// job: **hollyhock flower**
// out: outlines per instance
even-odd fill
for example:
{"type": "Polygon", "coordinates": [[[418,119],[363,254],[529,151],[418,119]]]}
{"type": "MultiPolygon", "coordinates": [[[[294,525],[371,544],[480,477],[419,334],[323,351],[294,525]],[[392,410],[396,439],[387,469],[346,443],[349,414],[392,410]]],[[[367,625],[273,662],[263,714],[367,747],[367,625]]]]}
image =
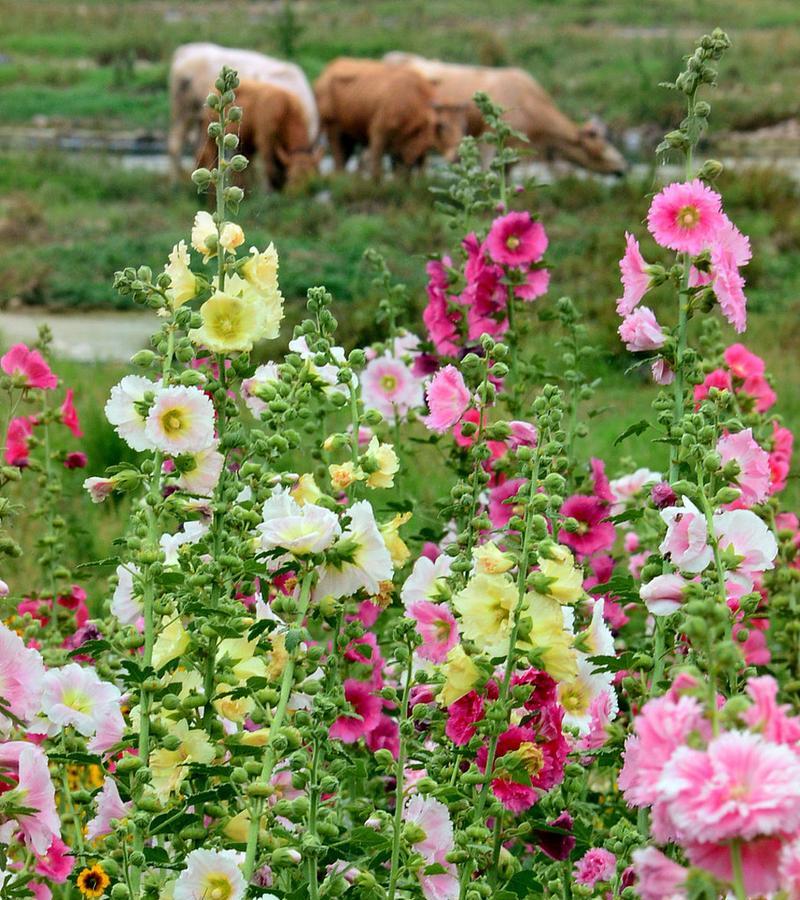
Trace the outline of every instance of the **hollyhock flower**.
{"type": "Polygon", "coordinates": [[[72,469],[85,468],[88,462],[87,454],[79,451],[74,451],[66,454],[63,464],[65,468],[72,469]]]}
{"type": "Polygon", "coordinates": [[[134,577],[139,571],[137,566],[132,563],[125,566],[119,565],[116,569],[117,582],[110,606],[110,611],[122,625],[134,625],[143,618],[143,608],[141,603],[134,593],[134,577]]]}
{"type": "Polygon", "coordinates": [[[400,745],[399,728],[396,720],[387,715],[382,714],[376,727],[366,735],[365,741],[369,750],[374,753],[381,749],[388,749],[394,758],[398,758],[400,745]]]}
{"type": "Polygon", "coordinates": [[[58,835],[53,840],[46,854],[38,858],[34,870],[36,874],[45,876],[52,883],[61,884],[65,882],[73,869],[75,858],[70,854],[70,849],[58,835]]]}
{"type": "Polygon", "coordinates": [[[564,723],[577,729],[581,735],[587,734],[591,726],[591,714],[592,702],[602,695],[607,698],[610,719],[615,718],[618,710],[618,701],[613,685],[613,673],[605,672],[595,672],[594,667],[582,653],[578,659],[578,671],[575,678],[559,682],[558,688],[558,701],[564,709],[564,723]]]}
{"type": "Polygon", "coordinates": [[[661,552],[674,565],[684,571],[695,573],[703,571],[713,559],[713,552],[708,543],[708,530],[705,517],[688,498],[684,497],[682,507],[670,507],[662,510],[660,514],[667,526],[667,533],[659,548],[661,552]]]}
{"type": "Polygon", "coordinates": [[[597,695],[591,700],[589,710],[589,727],[579,740],[577,746],[579,750],[594,750],[604,746],[608,738],[607,727],[615,716],[618,710],[612,699],[612,693],[604,692],[597,695]]]}
{"type": "Polygon", "coordinates": [[[500,529],[507,525],[513,515],[521,514],[521,504],[514,504],[507,502],[516,496],[520,488],[526,481],[521,478],[512,478],[490,489],[488,509],[490,519],[495,529],[500,529]]]}
{"type": "Polygon", "coordinates": [[[753,376],[763,376],[765,372],[765,363],[763,359],[750,351],[742,343],[735,343],[726,348],[723,355],[726,365],[732,374],[743,380],[753,376]]]}
{"type": "Polygon", "coordinates": [[[766,740],[780,744],[796,745],[800,740],[800,718],[789,715],[791,708],[788,704],[777,704],[778,683],[770,675],[748,678],[746,689],[747,693],[753,701],[753,705],[744,713],[743,718],[751,731],[761,733],[766,740]]]}
{"type": "Polygon", "coordinates": [[[478,546],[473,549],[474,572],[490,575],[505,573],[512,569],[516,563],[513,555],[500,550],[492,540],[478,546]]]}
{"type": "Polygon", "coordinates": [[[618,779],[619,788],[629,806],[649,806],[656,802],[660,796],[657,785],[674,752],[683,745],[690,734],[697,731],[703,737],[710,735],[710,728],[703,714],[703,708],[696,698],[689,696],[672,696],[668,694],[648,701],[634,720],[635,735],[630,735],[626,741],[623,757],[624,763],[618,779]]]}
{"type": "Polygon", "coordinates": [[[655,847],[648,846],[634,850],[632,857],[634,869],[637,877],[636,890],[643,900],[684,900],[687,896],[683,886],[688,876],[687,870],[667,857],[655,847]]]}
{"type": "Polygon", "coordinates": [[[623,511],[627,503],[631,501],[647,486],[661,480],[661,474],[646,468],[639,468],[630,474],[610,481],[610,490],[613,503],[611,511],[614,516],[623,511]]]}
{"type": "Polygon", "coordinates": [[[570,532],[563,528],[559,531],[558,540],[579,554],[587,556],[600,551],[609,549],[614,543],[616,532],[614,525],[604,520],[608,515],[607,503],[596,497],[577,494],[566,499],[559,510],[562,517],[575,519],[578,523],[578,531],[570,532]]]}
{"type": "Polygon", "coordinates": [[[23,342],[11,347],[0,359],[0,368],[5,373],[13,378],[21,385],[27,388],[46,389],[55,389],[59,381],[45,360],[37,351],[29,349],[23,342]]]}
{"type": "Polygon", "coordinates": [[[439,354],[453,356],[457,354],[459,335],[457,326],[462,314],[457,311],[449,309],[448,300],[453,298],[448,293],[448,277],[447,268],[453,264],[450,258],[445,256],[442,261],[432,260],[427,263],[426,270],[429,277],[427,287],[428,303],[423,313],[423,319],[434,347],[439,354]]]}
{"type": "Polygon", "coordinates": [[[22,416],[11,419],[8,426],[4,456],[6,463],[11,466],[24,467],[29,464],[29,441],[32,436],[35,422],[34,418],[22,416]]]}
{"type": "Polygon", "coordinates": [[[450,573],[453,558],[445,554],[441,554],[433,561],[424,555],[416,560],[412,569],[401,590],[401,600],[407,609],[411,604],[423,601],[436,602],[442,598],[446,584],[446,580],[450,573]]]}
{"type": "Polygon", "coordinates": [[[724,369],[716,369],[707,375],[702,383],[694,386],[694,397],[697,407],[705,399],[709,396],[709,392],[712,387],[721,390],[733,391],[732,380],[729,372],[724,369]]]}
{"type": "Polygon", "coordinates": [[[784,845],[781,852],[779,868],[780,886],[784,891],[788,892],[788,900],[798,900],[800,896],[800,837],[791,842],[784,845]]]}
{"type": "Polygon", "coordinates": [[[421,381],[413,375],[406,363],[393,357],[387,353],[370,361],[361,375],[362,396],[365,407],[377,409],[388,421],[405,420],[410,410],[423,406],[423,391],[421,381]]]}
{"type": "Polygon", "coordinates": [[[170,286],[166,289],[166,294],[173,308],[177,308],[195,297],[197,293],[197,280],[190,268],[190,257],[185,241],[181,240],[178,244],[174,245],[169,255],[169,260],[164,269],[164,273],[170,277],[170,286]]]}
{"type": "Polygon", "coordinates": [[[251,351],[254,343],[263,338],[273,339],[277,337],[283,312],[280,299],[274,306],[267,306],[249,283],[237,275],[227,275],[223,291],[218,289],[199,307],[202,323],[200,327],[189,331],[189,338],[195,344],[215,353],[230,355],[251,351]]]}
{"type": "Polygon", "coordinates": [[[531,840],[535,842],[543,853],[551,859],[559,861],[564,861],[568,859],[576,844],[576,837],[571,833],[574,823],[571,815],[565,810],[556,818],[547,822],[548,830],[534,828],[531,832],[531,840]],[[550,829],[560,829],[554,832],[550,829]]]}
{"type": "Polygon", "coordinates": [[[347,549],[347,558],[341,560],[335,565],[326,566],[315,589],[314,596],[320,598],[330,595],[336,598],[350,596],[362,588],[373,596],[380,593],[380,583],[391,580],[393,573],[391,556],[375,520],[372,507],[368,501],[358,501],[349,508],[350,523],[333,549],[341,545],[347,549]]]}
{"type": "Polygon", "coordinates": [[[219,237],[219,244],[227,253],[233,253],[235,249],[243,243],[245,238],[243,230],[238,224],[230,222],[225,222],[222,226],[219,237]]]}
{"type": "Polygon", "coordinates": [[[217,850],[195,849],[186,856],[186,867],[179,875],[175,883],[172,894],[173,900],[209,900],[209,898],[221,898],[221,900],[243,900],[248,889],[240,867],[243,860],[243,854],[230,850],[217,850]]]}
{"type": "Polygon", "coordinates": [[[545,294],[548,291],[550,283],[550,272],[546,269],[530,269],[525,274],[525,279],[523,284],[515,285],[513,289],[515,297],[524,301],[530,302],[545,294]]]}
{"type": "Polygon", "coordinates": [[[673,614],[682,606],[684,599],[683,592],[687,584],[686,580],[677,573],[669,573],[657,576],[647,583],[642,585],[639,593],[646,606],[649,613],[655,616],[665,616],[673,614]]]}
{"type": "Polygon", "coordinates": [[[717,246],[713,246],[711,253],[711,261],[713,276],[713,289],[723,314],[737,332],[742,333],[746,328],[746,297],[743,291],[745,280],[740,274],[737,266],[728,253],[717,246]]]}
{"type": "Polygon", "coordinates": [[[672,384],[674,380],[675,375],[673,370],[664,359],[660,358],[654,361],[651,366],[651,375],[655,383],[664,386],[672,384]]]}
{"type": "Polygon", "coordinates": [[[460,372],[453,365],[448,365],[439,371],[427,385],[425,391],[430,414],[422,419],[427,428],[442,433],[453,427],[461,418],[471,403],[471,395],[460,372]]]}
{"type": "Polygon", "coordinates": [[[90,840],[95,840],[106,835],[111,834],[113,830],[111,824],[112,820],[122,820],[127,817],[133,806],[132,801],[123,802],[120,797],[116,782],[111,776],[106,776],[101,790],[95,798],[96,810],[95,817],[87,824],[86,837],[90,840]]]}
{"type": "Polygon", "coordinates": [[[494,220],[486,239],[486,250],[494,262],[509,266],[526,266],[539,261],[547,250],[548,240],[544,227],[538,222],[533,220],[529,212],[511,212],[494,220]]]}
{"type": "Polygon", "coordinates": [[[81,430],[77,411],[74,405],[74,390],[70,388],[65,391],[65,397],[60,408],[61,420],[64,425],[70,430],[75,437],[79,438],[83,436],[83,432],[81,430]]]}
{"type": "Polygon", "coordinates": [[[726,221],[721,209],[721,196],[697,179],[684,183],[673,183],[664,188],[653,198],[648,215],[648,228],[655,239],[661,246],[680,252],[696,255],[712,242],[726,221]]]}
{"type": "Polygon", "coordinates": [[[721,458],[723,465],[733,459],[739,464],[740,472],[736,479],[741,492],[741,501],[749,507],[764,501],[769,494],[770,474],[768,453],[760,447],[753,437],[751,427],[735,434],[727,434],[720,438],[716,448],[721,458]]]}
{"type": "Polygon", "coordinates": [[[394,476],[399,470],[399,459],[392,444],[380,443],[377,437],[373,436],[362,457],[361,463],[366,474],[365,482],[368,487],[375,489],[387,489],[394,486],[394,476]]]}
{"type": "Polygon", "coordinates": [[[329,738],[340,740],[345,743],[354,743],[378,726],[382,712],[382,699],[374,693],[371,683],[352,679],[345,679],[344,686],[345,699],[352,708],[353,712],[340,715],[329,728],[329,738]]]}
{"type": "Polygon", "coordinates": [[[568,549],[560,545],[554,545],[550,551],[547,557],[542,556],[539,561],[539,570],[548,580],[547,588],[542,593],[554,598],[561,603],[574,603],[583,596],[583,570],[575,566],[573,556],[568,549]]]}
{"type": "Polygon", "coordinates": [[[465,652],[461,644],[458,644],[450,650],[441,670],[445,678],[444,684],[440,693],[437,697],[437,701],[441,704],[448,707],[463,697],[474,689],[479,680],[481,675],[480,671],[473,661],[465,652]]]}
{"type": "Polygon", "coordinates": [[[189,764],[194,763],[208,765],[214,760],[215,750],[209,741],[206,733],[200,729],[191,729],[184,719],[170,725],[170,732],[179,742],[175,751],[162,748],[151,751],[148,763],[152,775],[151,784],[157,796],[162,803],[166,803],[173,792],[177,791],[190,773],[189,764]]]}
{"type": "Polygon", "coordinates": [[[341,526],[335,513],[322,507],[311,504],[299,505],[286,487],[279,487],[274,490],[270,498],[264,503],[262,515],[264,520],[255,528],[260,534],[260,545],[262,550],[268,551],[277,548],[285,549],[296,557],[319,553],[329,548],[341,533],[341,526]]]}
{"type": "Polygon", "coordinates": [[[749,619],[747,627],[747,635],[744,641],[739,640],[739,636],[744,626],[740,623],[735,623],[732,628],[732,635],[747,665],[760,666],[770,665],[771,655],[764,632],[769,629],[769,620],[757,618],[749,619]]]}
{"type": "Polygon", "coordinates": [[[473,690],[458,699],[447,707],[447,721],[445,729],[446,736],[456,745],[462,746],[468,743],[477,731],[477,723],[483,719],[484,713],[484,701],[482,696],[473,690]]]}
{"type": "Polygon", "coordinates": [[[211,525],[198,521],[191,520],[184,523],[181,529],[174,534],[162,534],[159,540],[159,546],[164,556],[164,566],[179,566],[179,553],[180,547],[186,544],[194,544],[200,541],[209,531],[211,525]]]}
{"type": "MultiPolygon", "coordinates": [[[[17,823],[22,833],[28,848],[39,857],[43,857],[48,851],[54,840],[60,837],[60,821],[55,800],[55,791],[50,776],[47,758],[44,752],[38,747],[32,744],[25,744],[19,751],[16,762],[17,776],[17,785],[14,789],[17,804],[31,809],[31,813],[22,814],[17,817],[17,823]]],[[[0,746],[0,764],[6,763],[2,753],[3,748],[0,746]]]]}
{"type": "Polygon", "coordinates": [[[161,389],[157,393],[153,404],[148,413],[145,425],[145,436],[156,449],[173,456],[188,453],[198,453],[210,447],[214,439],[214,410],[212,402],[203,391],[195,387],[176,386],[161,389]]]}
{"type": "Polygon", "coordinates": [[[662,481],[652,487],[651,492],[651,499],[655,507],[660,510],[673,506],[677,503],[677,496],[671,485],[667,481],[662,481]]]}
{"type": "Polygon", "coordinates": [[[89,736],[95,733],[101,715],[107,707],[115,706],[118,710],[122,695],[116,685],[101,681],[94,669],[71,663],[65,666],[48,670],[43,677],[41,709],[43,713],[56,730],[72,725],[82,735],[89,736]]]}
{"type": "Polygon", "coordinates": [[[599,882],[609,882],[616,876],[616,856],[603,848],[592,848],[576,863],[573,874],[577,883],[592,888],[599,882]]]}
{"type": "Polygon", "coordinates": [[[720,550],[724,552],[730,550],[738,557],[742,558],[736,570],[748,576],[773,568],[778,549],[775,536],[765,523],[756,514],[749,510],[735,509],[714,516],[714,530],[720,550]]]}
{"type": "MultiPolygon", "coordinates": [[[[763,837],[752,841],[747,841],[741,844],[741,855],[743,884],[747,897],[761,897],[772,894],[779,888],[779,875],[780,854],[783,842],[779,837],[763,837]]],[[[733,880],[733,870],[730,847],[725,844],[718,844],[710,842],[698,842],[685,845],[685,853],[691,864],[708,872],[717,878],[729,883],[733,880]]]]}
{"type": "Polygon", "coordinates": [[[175,659],[179,658],[186,650],[190,642],[190,637],[180,618],[174,618],[158,632],[153,649],[153,657],[152,664],[155,669],[159,670],[175,659]]]}
{"type": "Polygon", "coordinates": [[[154,444],[145,432],[146,416],[143,412],[146,394],[154,394],[161,389],[161,381],[153,382],[143,376],[127,375],[111,389],[109,400],[105,404],[105,415],[110,424],[114,425],[116,433],[133,449],[139,451],[148,451],[154,449],[154,444]]]}
{"type": "Polygon", "coordinates": [[[769,455],[770,481],[770,494],[776,494],[783,490],[786,486],[788,475],[790,470],[793,447],[793,434],[789,429],[779,426],[777,422],[773,420],[773,433],[772,440],[773,448],[769,455]]]}
{"type": "Polygon", "coordinates": [[[479,649],[493,657],[507,656],[515,611],[519,601],[519,593],[516,583],[507,575],[488,575],[480,573],[472,576],[465,587],[453,597],[453,605],[459,616],[459,627],[464,637],[474,642],[479,649]]]}
{"type": "Polygon", "coordinates": [[[419,601],[409,605],[405,614],[416,622],[417,630],[423,641],[422,645],[416,649],[417,654],[422,658],[438,664],[444,663],[449,652],[458,641],[458,630],[456,621],[446,604],[437,604],[426,601],[419,601]]]}
{"type": "Polygon", "coordinates": [[[16,633],[0,622],[0,697],[2,701],[0,708],[0,735],[7,734],[12,726],[11,720],[2,713],[5,709],[18,719],[27,722],[39,711],[45,668],[41,656],[37,650],[26,647],[24,642],[16,633]]]}
{"type": "Polygon", "coordinates": [[[747,840],[780,832],[791,832],[800,827],[800,761],[789,747],[771,743],[752,733],[731,731],[713,738],[704,752],[687,746],[679,747],[661,773],[657,787],[670,819],[686,841],[709,843],[737,839],[747,840]]]}
{"type": "Polygon", "coordinates": [[[195,250],[203,255],[203,262],[207,263],[212,256],[216,255],[216,241],[218,238],[218,230],[211,214],[206,211],[202,210],[196,213],[191,232],[191,245],[195,250]],[[213,238],[213,250],[207,242],[209,238],[213,238]]]}
{"type": "Polygon", "coordinates": [[[618,314],[623,317],[629,315],[638,305],[651,286],[651,278],[647,271],[647,264],[641,254],[638,242],[633,235],[625,232],[626,246],[625,254],[619,263],[623,288],[623,296],[616,301],[616,309],[618,314]]]}
{"type": "Polygon", "coordinates": [[[652,310],[644,306],[640,306],[624,318],[618,329],[621,340],[625,343],[626,349],[632,352],[639,352],[657,350],[664,345],[666,337],[652,310]]]}
{"type": "Polygon", "coordinates": [[[257,394],[258,389],[280,381],[280,374],[277,364],[271,362],[257,366],[253,376],[242,381],[242,394],[246,405],[253,416],[257,418],[267,409],[267,404],[257,394]]]}
{"type": "Polygon", "coordinates": [[[454,836],[452,824],[447,806],[439,800],[416,794],[406,800],[403,810],[403,817],[412,847],[428,862],[433,862],[438,855],[451,852],[454,848],[454,836]],[[408,825],[416,827],[409,830],[408,825]]]}
{"type": "Polygon", "coordinates": [[[188,493],[203,497],[211,496],[220,478],[224,464],[224,456],[218,450],[219,442],[215,439],[209,447],[194,454],[184,455],[180,461],[179,474],[176,483],[179,488],[188,493]]]}
{"type": "Polygon", "coordinates": [[[777,400],[777,395],[764,376],[754,376],[747,377],[742,386],[742,391],[746,394],[755,399],[757,412],[762,413],[766,412],[774,405],[777,400]]]}

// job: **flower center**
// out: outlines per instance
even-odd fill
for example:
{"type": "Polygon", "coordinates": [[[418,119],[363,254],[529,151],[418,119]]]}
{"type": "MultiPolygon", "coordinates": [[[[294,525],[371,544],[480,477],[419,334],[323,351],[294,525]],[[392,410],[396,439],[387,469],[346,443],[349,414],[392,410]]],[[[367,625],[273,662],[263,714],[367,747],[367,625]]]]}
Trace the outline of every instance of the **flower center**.
{"type": "Polygon", "coordinates": [[[177,409],[172,409],[165,414],[162,418],[162,425],[165,433],[170,436],[173,436],[181,431],[184,426],[184,417],[181,411],[177,409]]]}
{"type": "Polygon", "coordinates": [[[695,205],[687,205],[679,209],[676,219],[678,226],[684,229],[692,229],[700,222],[700,213],[698,209],[695,205]]]}
{"type": "Polygon", "coordinates": [[[436,631],[436,637],[438,642],[445,642],[450,634],[451,628],[450,623],[445,620],[436,620],[434,624],[436,631]]]}
{"type": "Polygon", "coordinates": [[[519,747],[517,751],[526,770],[531,778],[537,776],[544,766],[544,757],[540,748],[534,742],[523,742],[519,747]]]}
{"type": "Polygon", "coordinates": [[[510,235],[506,240],[506,245],[509,250],[514,250],[519,247],[521,242],[519,237],[515,235],[510,235]]]}
{"type": "Polygon", "coordinates": [[[385,392],[390,393],[394,392],[397,387],[397,379],[394,375],[386,374],[381,377],[380,382],[381,387],[385,392]]]}
{"type": "Polygon", "coordinates": [[[229,879],[222,875],[211,875],[206,880],[207,887],[203,895],[208,900],[228,900],[232,893],[232,888],[229,879]]]}
{"type": "Polygon", "coordinates": [[[589,710],[590,700],[589,692],[578,682],[571,684],[562,683],[558,688],[559,701],[566,711],[573,715],[583,715],[589,710]]]}
{"type": "Polygon", "coordinates": [[[75,690],[71,690],[64,693],[62,700],[65,706],[77,712],[87,714],[91,712],[93,704],[91,698],[82,692],[75,690]]]}

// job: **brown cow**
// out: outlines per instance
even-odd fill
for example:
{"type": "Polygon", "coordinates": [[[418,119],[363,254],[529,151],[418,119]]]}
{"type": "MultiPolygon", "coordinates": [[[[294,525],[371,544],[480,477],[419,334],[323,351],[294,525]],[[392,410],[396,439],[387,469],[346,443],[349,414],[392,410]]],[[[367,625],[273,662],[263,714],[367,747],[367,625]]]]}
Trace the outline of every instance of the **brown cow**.
{"type": "Polygon", "coordinates": [[[369,170],[375,179],[380,179],[383,154],[388,154],[392,160],[406,169],[421,166],[430,151],[436,149],[446,155],[452,155],[462,135],[464,107],[460,104],[453,108],[435,108],[432,89],[424,78],[409,68],[391,66],[378,61],[343,57],[335,60],[326,67],[314,85],[322,130],[326,133],[337,170],[342,170],[358,146],[366,146],[369,170]]]}
{"type": "MultiPolygon", "coordinates": [[[[250,157],[259,157],[263,165],[267,182],[274,190],[282,190],[286,184],[297,184],[318,170],[319,155],[309,144],[307,120],[302,104],[293,93],[274,85],[243,79],[236,91],[236,103],[242,110],[241,122],[229,124],[227,131],[239,134],[239,145],[237,152],[250,157]]],[[[197,166],[211,169],[216,163],[217,151],[216,142],[207,136],[207,125],[216,118],[216,113],[209,109],[206,114],[204,134],[198,153],[197,166]]]]}
{"type": "Polygon", "coordinates": [[[467,128],[469,135],[478,136],[485,130],[485,123],[472,98],[479,91],[487,94],[492,101],[505,109],[504,117],[513,128],[527,137],[531,145],[541,151],[547,158],[560,157],[586,169],[607,174],[622,174],[628,166],[623,157],[606,139],[602,127],[591,120],[579,126],[561,112],[549,94],[526,72],[518,68],[497,68],[447,63],[401,52],[387,53],[383,61],[411,69],[423,75],[433,87],[437,103],[467,103],[467,128]]]}

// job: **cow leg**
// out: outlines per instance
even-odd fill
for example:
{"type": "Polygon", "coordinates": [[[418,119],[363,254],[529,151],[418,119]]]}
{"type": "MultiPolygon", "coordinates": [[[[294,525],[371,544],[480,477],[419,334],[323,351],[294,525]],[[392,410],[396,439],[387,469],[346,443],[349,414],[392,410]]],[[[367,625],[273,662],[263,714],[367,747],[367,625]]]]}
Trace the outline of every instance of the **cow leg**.
{"type": "Polygon", "coordinates": [[[378,123],[371,127],[369,133],[369,140],[367,150],[367,158],[368,170],[372,177],[376,181],[380,181],[382,176],[382,170],[383,158],[386,147],[386,133],[384,128],[378,123]]]}
{"type": "Polygon", "coordinates": [[[344,170],[350,154],[347,152],[345,138],[337,125],[330,123],[326,125],[327,138],[334,163],[335,171],[340,172],[344,170]]]}
{"type": "Polygon", "coordinates": [[[167,146],[170,164],[170,172],[172,181],[177,182],[181,180],[184,174],[181,160],[184,143],[191,121],[191,112],[181,108],[180,110],[173,110],[173,115],[167,141],[167,146]]]}

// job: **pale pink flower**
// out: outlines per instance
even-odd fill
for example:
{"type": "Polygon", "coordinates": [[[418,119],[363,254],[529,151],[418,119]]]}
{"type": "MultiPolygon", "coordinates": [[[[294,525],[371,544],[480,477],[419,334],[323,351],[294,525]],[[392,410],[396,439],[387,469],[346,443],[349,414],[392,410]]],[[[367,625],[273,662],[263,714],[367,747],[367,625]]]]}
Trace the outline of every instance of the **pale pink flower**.
{"type": "Polygon", "coordinates": [[[676,573],[670,573],[657,576],[640,588],[640,596],[651,614],[657,616],[667,616],[677,611],[683,603],[683,592],[687,583],[683,577],[676,573]]]}
{"type": "Polygon", "coordinates": [[[122,695],[116,686],[99,678],[94,669],[74,663],[51,669],[44,674],[41,707],[44,714],[57,730],[72,725],[81,735],[88,736],[95,734],[101,716],[109,706],[115,706],[118,710],[122,695]]]}
{"type": "Polygon", "coordinates": [[[155,448],[170,455],[198,453],[210,447],[214,440],[214,408],[211,400],[203,391],[195,387],[172,386],[158,391],[145,423],[145,435],[155,448]]]}
{"type": "Polygon", "coordinates": [[[413,843],[414,849],[429,862],[433,862],[435,857],[441,852],[448,853],[454,849],[454,832],[447,805],[436,799],[415,794],[406,801],[403,811],[403,818],[406,823],[415,825],[425,834],[413,843]]]}
{"type": "Polygon", "coordinates": [[[800,718],[788,715],[792,708],[787,704],[777,704],[778,684],[774,678],[768,675],[748,678],[746,689],[747,693],[753,701],[753,705],[744,713],[743,718],[749,729],[762,734],[766,740],[781,744],[796,745],[800,742],[800,718]]]}
{"type": "Polygon", "coordinates": [[[345,743],[356,743],[361,737],[365,737],[379,724],[382,707],[382,699],[374,693],[371,683],[350,678],[344,681],[344,690],[345,698],[352,709],[352,713],[346,713],[339,716],[329,728],[329,738],[340,740],[345,743]]]}
{"type": "Polygon", "coordinates": [[[27,723],[40,709],[41,697],[45,668],[41,656],[36,649],[28,648],[16,633],[0,622],[0,696],[4,704],[0,707],[0,735],[8,733],[12,726],[11,720],[2,714],[4,708],[17,718],[27,723]]]}
{"type": "Polygon", "coordinates": [[[280,381],[280,373],[277,364],[270,362],[258,366],[252,377],[243,380],[241,385],[242,393],[245,403],[253,416],[257,418],[267,409],[267,404],[257,394],[258,389],[280,381]]]}
{"type": "Polygon", "coordinates": [[[712,242],[726,221],[721,209],[721,196],[697,179],[690,182],[671,184],[664,188],[653,198],[648,215],[648,228],[655,239],[661,246],[681,252],[697,255],[712,242]]]}
{"type": "Polygon", "coordinates": [[[42,356],[37,351],[29,349],[23,342],[11,347],[0,359],[0,368],[8,375],[19,379],[26,388],[48,389],[55,389],[58,383],[58,379],[42,356]]]}
{"type": "Polygon", "coordinates": [[[593,888],[599,882],[607,882],[612,880],[616,873],[616,855],[603,848],[592,848],[576,863],[573,874],[577,883],[593,888]]]}
{"type": "Polygon", "coordinates": [[[774,534],[758,516],[750,510],[737,509],[724,512],[714,517],[714,530],[720,549],[724,551],[729,549],[742,559],[738,566],[737,571],[748,576],[773,568],[778,549],[774,534]]]}
{"type": "Polygon", "coordinates": [[[418,655],[422,658],[437,664],[444,663],[448,653],[458,641],[458,630],[456,621],[446,603],[438,604],[423,600],[408,605],[406,612],[407,616],[416,622],[417,630],[423,640],[423,644],[417,650],[418,655]]]}
{"type": "Polygon", "coordinates": [[[112,494],[116,486],[115,480],[101,477],[91,477],[84,480],[83,485],[84,489],[87,490],[93,503],[97,504],[101,503],[112,494]]]}
{"type": "Polygon", "coordinates": [[[634,352],[650,351],[658,349],[664,345],[666,337],[652,310],[644,306],[640,306],[624,318],[618,329],[619,336],[625,344],[627,350],[634,352]]]}
{"type": "Polygon", "coordinates": [[[713,275],[713,289],[725,318],[732,324],[737,332],[742,333],[746,328],[746,297],[743,290],[745,282],[732,258],[718,247],[713,247],[711,254],[711,260],[713,275]]]}
{"type": "Polygon", "coordinates": [[[638,242],[634,236],[625,232],[626,246],[625,254],[619,263],[623,288],[623,296],[617,300],[617,313],[621,316],[627,316],[633,311],[650,288],[651,284],[651,278],[647,271],[647,264],[641,254],[638,242]]]}
{"type": "Polygon", "coordinates": [[[218,450],[219,442],[215,439],[207,449],[191,455],[191,468],[184,464],[181,465],[176,483],[179,488],[188,493],[204,497],[211,496],[220,478],[224,464],[224,456],[218,450]]]}
{"type": "Polygon", "coordinates": [[[511,212],[494,220],[487,236],[485,245],[489,255],[494,262],[510,266],[526,266],[541,260],[548,245],[548,240],[544,227],[538,222],[533,220],[529,212],[511,212]]]}
{"type": "Polygon", "coordinates": [[[636,890],[642,900],[684,900],[687,896],[683,886],[688,876],[687,870],[667,857],[655,847],[648,846],[634,851],[632,857],[634,869],[637,877],[636,890]]]}
{"type": "Polygon", "coordinates": [[[625,505],[631,501],[648,485],[658,482],[661,478],[661,474],[646,468],[639,468],[632,473],[610,481],[609,485],[613,501],[612,514],[617,514],[623,511],[625,505]]]}
{"type": "Polygon", "coordinates": [[[440,554],[434,561],[424,555],[417,559],[401,590],[401,600],[407,609],[413,604],[424,601],[437,602],[441,597],[441,589],[447,585],[445,581],[450,573],[453,558],[445,554],[440,554]]]}
{"type": "Polygon", "coordinates": [[[661,516],[667,526],[667,533],[659,548],[672,564],[684,571],[695,573],[703,571],[713,559],[713,552],[708,543],[708,531],[706,518],[688,498],[684,497],[682,507],[670,507],[661,511],[661,516]]]}
{"type": "MultiPolygon", "coordinates": [[[[14,789],[19,805],[32,809],[32,813],[18,816],[17,822],[29,849],[39,856],[44,856],[56,838],[60,836],[60,821],[55,801],[55,791],[50,776],[47,758],[43,750],[34,744],[25,744],[19,751],[17,758],[17,768],[18,784],[14,789]]],[[[2,752],[7,748],[0,745],[0,764],[6,763],[2,752]]]]}
{"type": "Polygon", "coordinates": [[[651,364],[651,374],[654,382],[659,385],[666,386],[673,383],[675,375],[674,371],[666,360],[662,358],[658,358],[651,364]]]}
{"type": "Polygon", "coordinates": [[[460,372],[451,364],[439,370],[426,387],[426,397],[431,414],[422,419],[428,429],[442,433],[456,425],[469,407],[471,400],[471,395],[460,372]]]}
{"type": "Polygon", "coordinates": [[[657,786],[660,802],[666,804],[668,815],[683,840],[707,843],[737,839],[750,840],[757,837],[796,830],[800,825],[800,761],[790,747],[771,743],[752,733],[732,731],[712,739],[705,751],[686,746],[677,749],[662,772],[657,786]]]}
{"type": "Polygon", "coordinates": [[[119,794],[116,782],[111,776],[106,776],[101,790],[95,798],[96,810],[95,817],[87,824],[86,836],[90,841],[112,833],[111,821],[122,820],[126,818],[133,806],[132,801],[123,802],[119,794]]]}
{"type": "Polygon", "coordinates": [[[114,426],[117,433],[131,448],[137,451],[148,451],[154,449],[153,441],[145,434],[146,416],[142,411],[147,405],[145,399],[146,395],[154,394],[163,386],[161,381],[153,382],[143,376],[127,375],[111,389],[109,398],[105,405],[104,410],[107,420],[114,426]]]}
{"type": "Polygon", "coordinates": [[[741,492],[741,501],[749,507],[765,501],[769,493],[770,481],[769,455],[753,438],[752,429],[748,428],[738,433],[725,435],[719,439],[716,448],[724,464],[734,459],[739,464],[740,472],[736,479],[741,492]]]}
{"type": "Polygon", "coordinates": [[[423,393],[421,381],[416,378],[404,361],[385,354],[370,361],[365,368],[361,376],[362,395],[365,406],[375,409],[389,421],[401,420],[406,418],[410,410],[423,406],[423,393]]]}

